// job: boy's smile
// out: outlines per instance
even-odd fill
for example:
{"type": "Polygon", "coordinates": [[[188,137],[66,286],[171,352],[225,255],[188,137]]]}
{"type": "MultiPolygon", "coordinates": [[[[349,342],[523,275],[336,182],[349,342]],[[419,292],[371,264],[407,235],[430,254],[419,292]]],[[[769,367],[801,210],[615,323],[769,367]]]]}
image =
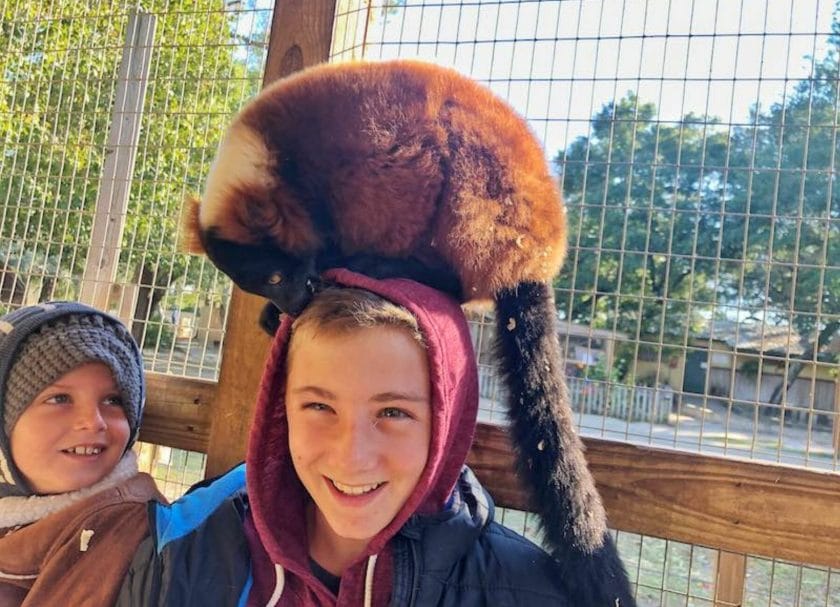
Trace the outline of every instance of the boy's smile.
{"type": "Polygon", "coordinates": [[[337,481],[329,479],[325,477],[326,484],[336,502],[346,507],[351,508],[365,507],[376,499],[384,490],[387,484],[384,482],[358,486],[343,485],[337,481]]]}
{"type": "Polygon", "coordinates": [[[13,428],[10,439],[12,455],[17,466],[34,492],[41,494],[64,493],[93,485],[111,472],[122,457],[129,439],[130,431],[117,386],[109,368],[104,363],[92,362],[73,369],[42,391],[24,411],[13,428]]]}
{"type": "Polygon", "coordinates": [[[370,493],[383,486],[386,483],[376,483],[359,486],[346,485],[336,480],[332,479],[331,480],[332,485],[342,494],[354,496],[361,496],[370,493]]]}
{"type": "Polygon", "coordinates": [[[90,445],[86,446],[81,445],[62,450],[64,452],[72,455],[87,456],[98,455],[105,449],[105,445],[90,445]]]}
{"type": "Polygon", "coordinates": [[[315,505],[309,530],[310,541],[335,551],[351,547],[362,548],[396,516],[414,489],[426,465],[431,433],[430,386],[426,352],[406,330],[392,327],[371,327],[334,335],[303,330],[294,335],[290,348],[286,396],[290,448],[295,470],[315,505]]]}

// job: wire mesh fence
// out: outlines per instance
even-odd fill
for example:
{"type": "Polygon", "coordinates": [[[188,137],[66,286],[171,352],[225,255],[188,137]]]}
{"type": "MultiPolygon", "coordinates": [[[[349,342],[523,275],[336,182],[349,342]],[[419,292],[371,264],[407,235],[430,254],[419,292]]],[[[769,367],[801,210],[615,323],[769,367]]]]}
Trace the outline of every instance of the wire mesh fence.
{"type": "MultiPolygon", "coordinates": [[[[580,432],[605,438],[840,471],[840,190],[837,185],[840,108],[840,4],[827,0],[687,0],[393,0],[338,0],[331,59],[418,57],[453,66],[487,84],[529,119],[561,184],[568,209],[569,258],[555,286],[570,392],[580,432]]],[[[5,0],[0,28],[0,311],[50,298],[84,299],[120,315],[143,346],[147,369],[176,375],[217,378],[230,284],[205,260],[180,252],[177,225],[185,197],[198,192],[223,129],[235,111],[260,88],[273,3],[263,0],[150,0],[139,3],[5,0]]],[[[619,547],[635,573],[641,605],[713,605],[717,551],[618,533],[619,547]]],[[[750,557],[744,605],[838,605],[838,573],[750,557]]],[[[492,317],[477,314],[472,323],[481,379],[481,419],[505,423],[492,352],[492,317]]],[[[149,468],[172,498],[203,472],[203,455],[142,445],[149,468]]]]}
{"type": "MultiPolygon", "coordinates": [[[[555,287],[572,398],[582,433],[636,442],[837,470],[840,438],[838,367],[840,348],[840,196],[837,188],[839,7],[835,2],[557,1],[407,1],[344,4],[336,28],[335,59],[421,57],[455,67],[488,84],[528,118],[562,184],[569,215],[570,256],[555,287]]],[[[490,349],[491,336],[479,337],[484,419],[503,422],[490,349]]],[[[491,319],[478,319],[480,331],[491,331],[491,319]]]]}
{"type": "MultiPolygon", "coordinates": [[[[616,530],[613,535],[632,584],[639,607],[840,607],[840,572],[827,568],[813,567],[776,560],[737,555],[744,562],[743,584],[728,594],[721,591],[722,569],[726,567],[726,553],[714,549],[616,530]]],[[[538,543],[541,539],[536,515],[521,511],[501,508],[496,511],[497,519],[507,527],[538,543]]]]}
{"type": "Polygon", "coordinates": [[[206,454],[147,443],[139,442],[133,447],[138,454],[138,466],[140,470],[149,474],[154,478],[159,490],[168,500],[173,501],[180,497],[193,485],[203,479],[206,461],[206,454]]]}
{"type": "Polygon", "coordinates": [[[780,607],[790,605],[794,607],[818,606],[833,607],[840,605],[840,573],[836,570],[810,567],[779,561],[756,558],[748,558],[747,564],[746,589],[744,607],[780,607]]]}
{"type": "Polygon", "coordinates": [[[53,299],[80,299],[119,314],[143,348],[148,369],[179,375],[216,378],[230,283],[201,258],[184,254],[178,239],[178,224],[185,197],[198,193],[223,129],[232,115],[261,85],[272,5],[260,1],[152,0],[137,4],[65,0],[42,3],[12,1],[3,3],[0,97],[0,230],[0,308],[53,299]]]}
{"type": "MultiPolygon", "coordinates": [[[[582,432],[616,438],[837,470],[838,354],[840,350],[840,262],[835,241],[840,228],[837,187],[838,14],[832,2],[698,3],[602,1],[370,2],[338,1],[333,40],[333,60],[417,56],[454,66],[491,86],[529,119],[562,183],[570,218],[568,262],[556,286],[570,385],[582,432]]],[[[180,375],[216,378],[230,284],[202,259],[179,252],[177,223],[185,196],[198,192],[217,141],[231,114],[259,89],[272,6],[265,2],[174,1],[117,6],[67,0],[50,4],[5,2],[0,173],[2,219],[0,303],[4,308],[51,298],[82,298],[120,314],[143,344],[149,369],[180,375]]],[[[488,420],[502,419],[495,401],[487,335],[480,345],[488,420]]]]}

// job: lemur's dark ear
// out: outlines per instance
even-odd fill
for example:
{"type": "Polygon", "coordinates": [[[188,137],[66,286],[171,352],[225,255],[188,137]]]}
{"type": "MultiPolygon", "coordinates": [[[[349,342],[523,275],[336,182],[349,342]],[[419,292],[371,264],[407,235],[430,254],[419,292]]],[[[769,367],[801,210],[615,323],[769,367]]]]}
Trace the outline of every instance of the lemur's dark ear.
{"type": "Polygon", "coordinates": [[[262,308],[258,322],[259,325],[268,335],[273,337],[280,326],[281,320],[281,311],[270,301],[262,308]]]}

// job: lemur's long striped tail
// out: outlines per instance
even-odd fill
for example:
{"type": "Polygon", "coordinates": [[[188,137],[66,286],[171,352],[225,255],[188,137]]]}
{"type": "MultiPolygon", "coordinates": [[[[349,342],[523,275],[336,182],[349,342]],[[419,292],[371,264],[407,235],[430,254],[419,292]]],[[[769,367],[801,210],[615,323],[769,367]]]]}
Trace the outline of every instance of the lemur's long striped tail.
{"type": "Polygon", "coordinates": [[[563,372],[553,293],[550,285],[532,282],[518,285],[515,289],[503,290],[496,296],[497,336],[496,346],[503,384],[506,388],[510,431],[516,451],[518,472],[530,492],[533,506],[540,518],[547,545],[561,566],[565,584],[576,607],[634,607],[635,603],[626,574],[607,527],[604,508],[585,460],[583,445],[575,430],[563,372]]]}

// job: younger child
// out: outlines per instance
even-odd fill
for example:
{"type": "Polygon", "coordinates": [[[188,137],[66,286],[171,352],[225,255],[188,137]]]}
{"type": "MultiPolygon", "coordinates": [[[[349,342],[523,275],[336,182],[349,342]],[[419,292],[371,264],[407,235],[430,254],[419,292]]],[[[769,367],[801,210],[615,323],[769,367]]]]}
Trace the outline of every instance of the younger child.
{"type": "Polygon", "coordinates": [[[134,551],[148,532],[146,504],[149,500],[163,500],[149,474],[138,473],[136,455],[129,449],[136,440],[144,401],[144,380],[141,352],[121,322],[88,306],[69,302],[55,302],[21,308],[0,318],[0,606],[87,605],[102,606],[112,604],[134,551]]]}

